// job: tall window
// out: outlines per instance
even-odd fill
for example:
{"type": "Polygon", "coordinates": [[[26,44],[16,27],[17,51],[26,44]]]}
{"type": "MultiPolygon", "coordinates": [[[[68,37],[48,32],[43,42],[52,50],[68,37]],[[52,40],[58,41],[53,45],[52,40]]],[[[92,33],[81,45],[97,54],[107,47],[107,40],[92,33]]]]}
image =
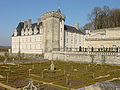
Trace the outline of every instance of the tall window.
{"type": "Polygon", "coordinates": [[[61,27],[61,31],[62,33],[62,29],[61,27]]]}
{"type": "Polygon", "coordinates": [[[62,24],[62,20],[60,20],[61,25],[62,24]]]}
{"type": "Polygon", "coordinates": [[[61,39],[62,41],[62,36],[61,39]]]}

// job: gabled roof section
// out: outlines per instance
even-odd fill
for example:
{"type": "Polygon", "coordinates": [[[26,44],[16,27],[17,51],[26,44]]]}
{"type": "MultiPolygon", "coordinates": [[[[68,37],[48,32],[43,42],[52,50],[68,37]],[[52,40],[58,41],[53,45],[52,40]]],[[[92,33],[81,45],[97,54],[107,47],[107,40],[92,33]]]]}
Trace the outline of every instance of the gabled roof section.
{"type": "Polygon", "coordinates": [[[38,29],[40,25],[41,27],[42,23],[43,22],[38,23],[40,24],[36,23],[31,24],[31,28],[34,29],[35,27],[35,25],[38,29]]]}
{"type": "MultiPolygon", "coordinates": [[[[16,29],[17,31],[17,36],[21,36],[22,27],[23,29],[24,27],[24,22],[20,22],[17,27],[16,29]]],[[[42,22],[40,22],[39,25],[36,23],[31,24],[31,27],[33,31],[36,25],[38,30],[39,30],[39,26],[42,25],[42,22]]],[[[26,29],[28,26],[27,24],[26,29]]],[[[11,35],[14,36],[14,35],[15,34],[11,35]]]]}
{"type": "Polygon", "coordinates": [[[79,33],[84,34],[81,30],[77,30],[75,27],[67,25],[64,25],[64,30],[71,32],[79,33]]]}
{"type": "Polygon", "coordinates": [[[21,35],[21,31],[24,26],[24,23],[22,22],[20,22],[17,27],[16,29],[18,34],[16,35],[19,36],[21,35]]]}
{"type": "Polygon", "coordinates": [[[33,23],[31,26],[32,29],[36,28],[34,27],[37,26],[37,23],[33,23]]]}

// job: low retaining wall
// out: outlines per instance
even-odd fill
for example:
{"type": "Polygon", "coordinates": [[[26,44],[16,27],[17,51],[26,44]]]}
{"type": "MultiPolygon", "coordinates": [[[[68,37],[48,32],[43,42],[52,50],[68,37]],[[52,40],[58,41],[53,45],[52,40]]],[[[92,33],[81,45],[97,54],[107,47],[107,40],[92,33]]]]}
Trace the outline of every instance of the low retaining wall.
{"type": "Polygon", "coordinates": [[[102,64],[100,63],[115,64],[119,64],[120,66],[120,54],[118,53],[106,53],[108,52],[104,53],[106,52],[101,53],[100,51],[100,53],[96,52],[97,53],[82,52],[58,52],[60,51],[56,52],[58,51],[50,53],[45,53],[44,56],[45,59],[53,60],[57,60],[72,61],[77,61],[84,62],[93,63],[91,62],[96,63],[102,64]]]}

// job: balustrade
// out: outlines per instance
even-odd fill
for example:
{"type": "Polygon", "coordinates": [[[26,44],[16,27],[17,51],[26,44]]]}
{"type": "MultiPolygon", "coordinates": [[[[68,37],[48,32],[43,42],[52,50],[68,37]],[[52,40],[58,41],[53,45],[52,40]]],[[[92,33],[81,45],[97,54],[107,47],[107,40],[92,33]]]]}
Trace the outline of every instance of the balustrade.
{"type": "Polygon", "coordinates": [[[114,47],[110,47],[96,48],[93,47],[89,48],[79,46],[81,47],[77,48],[53,48],[53,51],[65,51],[72,52],[70,51],[79,52],[111,52],[116,53],[120,52],[120,48],[119,47],[113,48],[114,47]]]}

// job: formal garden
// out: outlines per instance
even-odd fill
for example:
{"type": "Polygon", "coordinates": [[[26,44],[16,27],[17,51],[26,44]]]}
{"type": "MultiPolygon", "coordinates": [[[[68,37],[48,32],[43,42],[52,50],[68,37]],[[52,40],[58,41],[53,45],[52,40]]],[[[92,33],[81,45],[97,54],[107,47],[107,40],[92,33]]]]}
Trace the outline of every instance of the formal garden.
{"type": "Polygon", "coordinates": [[[22,88],[27,85],[28,85],[29,81],[32,80],[34,85],[39,88],[43,90],[47,90],[47,88],[51,88],[50,90],[58,90],[67,90],[71,88],[79,88],[91,85],[96,83],[110,80],[118,78],[120,78],[120,66],[113,66],[104,64],[102,65],[98,64],[94,64],[75,62],[55,61],[46,61],[44,62],[33,63],[23,64],[7,64],[5,63],[0,65],[0,83],[2,83],[10,86],[16,88],[22,88]]]}

